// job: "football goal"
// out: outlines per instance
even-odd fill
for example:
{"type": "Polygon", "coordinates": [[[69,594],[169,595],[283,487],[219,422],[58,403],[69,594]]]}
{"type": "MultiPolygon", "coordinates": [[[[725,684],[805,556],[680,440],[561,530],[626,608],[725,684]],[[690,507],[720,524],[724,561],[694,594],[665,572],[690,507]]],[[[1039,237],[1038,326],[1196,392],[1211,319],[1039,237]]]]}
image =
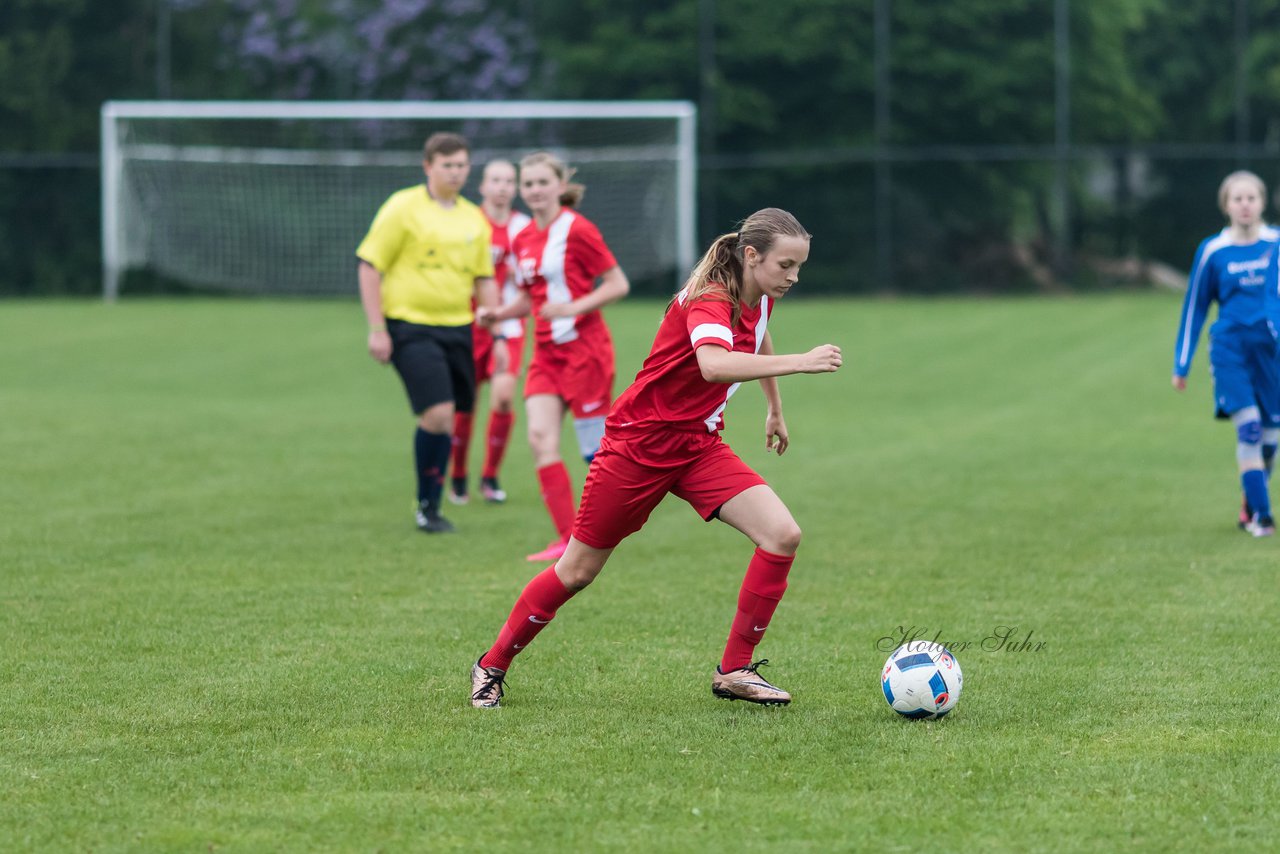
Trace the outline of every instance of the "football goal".
{"type": "Polygon", "coordinates": [[[101,111],[103,289],[106,300],[118,298],[130,272],[145,271],[195,289],[274,295],[332,295],[357,293],[354,252],[381,203],[395,190],[422,182],[422,143],[429,134],[442,130],[462,132],[472,144],[472,174],[463,194],[475,201],[482,166],[495,157],[517,161],[532,150],[547,149],[578,169],[575,179],[588,187],[580,210],[597,224],[626,272],[634,281],[678,281],[695,260],[695,106],[679,102],[168,102],[106,102],[101,111]]]}

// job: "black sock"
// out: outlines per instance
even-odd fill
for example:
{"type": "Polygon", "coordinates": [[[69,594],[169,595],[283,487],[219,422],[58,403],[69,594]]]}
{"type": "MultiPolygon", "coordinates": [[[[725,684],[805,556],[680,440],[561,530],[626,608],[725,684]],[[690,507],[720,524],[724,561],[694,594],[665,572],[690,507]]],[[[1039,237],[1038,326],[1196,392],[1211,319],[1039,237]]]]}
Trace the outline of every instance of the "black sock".
{"type": "Polygon", "coordinates": [[[451,450],[452,436],[447,433],[440,434],[427,432],[420,427],[416,430],[414,443],[419,503],[423,502],[438,510],[443,486],[443,476],[448,463],[451,450]]]}

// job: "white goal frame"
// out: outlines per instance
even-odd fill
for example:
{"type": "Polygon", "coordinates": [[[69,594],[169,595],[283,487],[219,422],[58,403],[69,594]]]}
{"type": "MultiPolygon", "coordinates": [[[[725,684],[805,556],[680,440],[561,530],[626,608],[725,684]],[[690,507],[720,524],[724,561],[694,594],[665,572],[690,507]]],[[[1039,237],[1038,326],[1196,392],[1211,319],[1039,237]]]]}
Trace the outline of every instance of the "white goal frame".
{"type": "Polygon", "coordinates": [[[696,256],[696,105],[686,101],[489,101],[425,102],[323,101],[107,101],[100,111],[101,155],[101,227],[104,300],[111,302],[118,298],[124,262],[123,235],[121,218],[123,159],[118,130],[122,119],[179,119],[202,120],[252,119],[409,120],[530,119],[675,119],[677,129],[676,196],[676,256],[680,278],[692,267],[696,256]]]}

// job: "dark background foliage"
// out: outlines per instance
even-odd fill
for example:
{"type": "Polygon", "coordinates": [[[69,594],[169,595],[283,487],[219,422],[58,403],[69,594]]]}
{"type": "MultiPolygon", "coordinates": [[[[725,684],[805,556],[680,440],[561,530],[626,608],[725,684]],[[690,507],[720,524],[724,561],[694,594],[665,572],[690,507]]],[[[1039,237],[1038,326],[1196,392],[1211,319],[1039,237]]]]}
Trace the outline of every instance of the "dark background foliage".
{"type": "Polygon", "coordinates": [[[1116,0],[1106,3],[1018,0],[892,3],[887,0],[574,0],[257,0],[9,0],[0,6],[0,294],[93,293],[100,289],[98,119],[101,102],[114,99],[688,99],[700,106],[700,243],[762,205],[790,207],[816,235],[809,279],[828,288],[849,291],[1005,291],[1097,287],[1143,281],[1148,260],[1184,267],[1198,239],[1222,224],[1214,203],[1217,184],[1231,168],[1251,167],[1274,186],[1280,171],[1280,0],[1116,0]],[[1055,10],[1066,12],[1066,40],[1055,27],[1055,10]]]}

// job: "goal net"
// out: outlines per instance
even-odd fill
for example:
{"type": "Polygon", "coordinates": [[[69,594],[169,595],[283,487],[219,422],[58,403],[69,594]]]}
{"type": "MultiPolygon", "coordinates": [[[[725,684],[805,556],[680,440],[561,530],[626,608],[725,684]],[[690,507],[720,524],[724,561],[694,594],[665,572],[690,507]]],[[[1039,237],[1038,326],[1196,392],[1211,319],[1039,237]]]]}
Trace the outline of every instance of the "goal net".
{"type": "Polygon", "coordinates": [[[146,271],[195,288],[272,295],[328,295],[357,293],[354,252],[379,206],[393,191],[422,182],[422,145],[427,135],[444,129],[463,133],[471,143],[472,174],[463,194],[476,201],[482,165],[496,157],[514,161],[535,150],[547,149],[578,170],[574,178],[588,187],[580,210],[596,223],[632,281],[677,282],[695,261],[695,107],[685,102],[275,102],[107,102],[101,110],[104,297],[115,299],[130,271],[146,271]]]}

